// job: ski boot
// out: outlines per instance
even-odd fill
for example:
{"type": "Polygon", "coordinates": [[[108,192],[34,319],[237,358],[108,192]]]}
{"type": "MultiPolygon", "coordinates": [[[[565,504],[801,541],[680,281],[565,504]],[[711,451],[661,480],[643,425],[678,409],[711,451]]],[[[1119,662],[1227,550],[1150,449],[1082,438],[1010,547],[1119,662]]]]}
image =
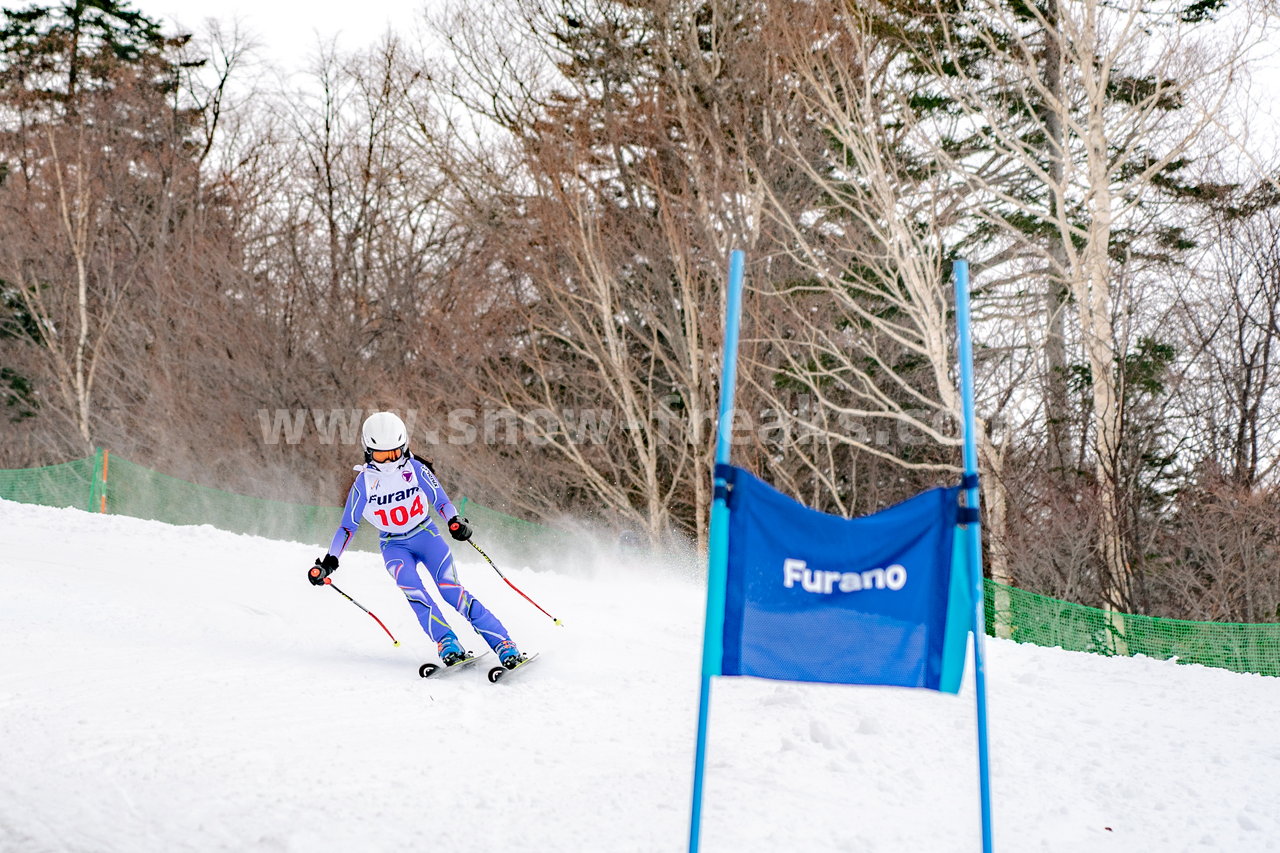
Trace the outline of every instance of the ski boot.
{"type": "Polygon", "coordinates": [[[498,654],[501,665],[508,669],[513,669],[527,658],[519,651],[514,641],[507,639],[502,641],[494,647],[494,651],[498,654]]]}
{"type": "Polygon", "coordinates": [[[466,659],[467,654],[454,633],[450,632],[445,638],[438,643],[438,650],[442,663],[447,667],[452,666],[466,659]]]}

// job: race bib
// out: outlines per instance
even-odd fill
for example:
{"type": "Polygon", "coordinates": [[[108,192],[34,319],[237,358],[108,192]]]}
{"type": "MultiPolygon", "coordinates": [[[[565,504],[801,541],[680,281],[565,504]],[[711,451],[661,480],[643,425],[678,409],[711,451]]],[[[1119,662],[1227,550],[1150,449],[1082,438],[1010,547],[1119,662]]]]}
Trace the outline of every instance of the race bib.
{"type": "Polygon", "coordinates": [[[367,502],[363,512],[364,518],[380,530],[389,533],[403,533],[420,525],[427,517],[427,504],[416,476],[409,466],[391,475],[381,474],[374,476],[366,475],[366,483],[369,489],[367,502]]]}

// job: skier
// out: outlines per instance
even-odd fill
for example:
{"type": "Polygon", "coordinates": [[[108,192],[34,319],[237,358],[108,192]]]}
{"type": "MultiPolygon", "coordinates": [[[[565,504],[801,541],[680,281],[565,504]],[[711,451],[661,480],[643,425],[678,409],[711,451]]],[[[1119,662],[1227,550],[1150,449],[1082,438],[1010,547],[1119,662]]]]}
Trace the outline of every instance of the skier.
{"type": "Polygon", "coordinates": [[[472,531],[467,519],[461,518],[435,476],[432,467],[408,452],[406,427],[399,417],[389,412],[377,412],[366,419],[361,429],[366,463],[353,469],[359,473],[349,491],[342,519],[327,552],[308,574],[311,584],[319,586],[339,567],[338,559],[364,518],[379,530],[380,549],[387,569],[404,593],[426,633],[435,641],[442,661],[447,667],[465,660],[469,655],[425,588],[417,567],[421,563],[431,574],[442,597],[467,620],[497,654],[502,665],[511,669],[525,659],[497,617],[462,587],[457,578],[450,548],[426,510],[430,505],[447,521],[450,534],[456,541],[468,541],[472,531]]]}

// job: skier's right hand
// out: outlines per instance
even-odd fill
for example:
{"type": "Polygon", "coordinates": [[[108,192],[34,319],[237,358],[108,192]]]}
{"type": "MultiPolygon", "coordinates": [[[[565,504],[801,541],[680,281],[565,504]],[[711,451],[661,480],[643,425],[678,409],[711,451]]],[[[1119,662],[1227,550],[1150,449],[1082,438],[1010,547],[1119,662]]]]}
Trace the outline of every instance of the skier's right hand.
{"type": "Polygon", "coordinates": [[[338,558],[331,554],[327,554],[322,558],[317,558],[313,567],[309,570],[308,577],[311,584],[318,586],[325,584],[325,579],[335,571],[338,567],[338,558]]]}

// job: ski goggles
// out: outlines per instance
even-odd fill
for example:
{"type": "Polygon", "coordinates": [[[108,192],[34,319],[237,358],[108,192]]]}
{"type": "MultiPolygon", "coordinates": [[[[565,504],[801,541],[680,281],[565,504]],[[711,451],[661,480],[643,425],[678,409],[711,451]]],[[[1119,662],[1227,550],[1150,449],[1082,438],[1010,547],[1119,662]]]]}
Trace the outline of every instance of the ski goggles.
{"type": "Polygon", "coordinates": [[[370,455],[373,462],[380,463],[385,463],[397,461],[402,457],[404,451],[403,447],[390,450],[371,450],[370,455]]]}

